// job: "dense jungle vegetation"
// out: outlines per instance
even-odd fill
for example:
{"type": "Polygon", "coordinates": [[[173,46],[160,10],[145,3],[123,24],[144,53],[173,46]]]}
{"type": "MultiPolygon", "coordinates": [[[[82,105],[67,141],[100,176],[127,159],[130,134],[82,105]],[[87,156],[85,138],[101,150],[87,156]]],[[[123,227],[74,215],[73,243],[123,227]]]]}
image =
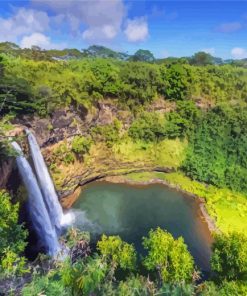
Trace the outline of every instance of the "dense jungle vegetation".
{"type": "MultiPolygon", "coordinates": [[[[132,114],[133,119],[128,129],[123,129],[121,120],[116,119],[113,124],[93,127],[87,137],[77,136],[73,139],[70,150],[65,146],[58,148],[57,154],[62,155],[62,161],[73,162],[74,157],[88,154],[91,146],[95,143],[102,141],[109,147],[113,147],[124,138],[129,140],[130,145],[140,144],[145,147],[167,143],[171,140],[177,140],[181,143],[186,143],[185,154],[174,175],[177,180],[182,177],[189,185],[188,190],[195,194],[216,196],[216,188],[224,198],[225,190],[241,195],[241,201],[246,199],[247,189],[247,77],[246,61],[234,61],[226,62],[204,53],[198,53],[190,58],[156,60],[149,51],[140,50],[132,56],[95,46],[85,50],[44,51],[38,48],[23,50],[14,44],[2,43],[0,47],[0,161],[6,159],[12,152],[8,145],[5,133],[14,119],[32,116],[47,118],[57,109],[65,108],[73,112],[90,109],[104,99],[111,100],[118,106],[132,114]],[[149,106],[157,100],[165,101],[169,106],[169,112],[160,113],[149,110],[149,106]]],[[[22,295],[59,295],[240,295],[247,295],[247,234],[225,231],[215,237],[211,262],[212,273],[208,281],[203,282],[199,280],[200,274],[182,238],[175,239],[163,229],[150,230],[147,237],[143,238],[143,245],[148,254],[143,258],[137,254],[133,246],[116,237],[102,236],[95,251],[90,251],[88,234],[71,230],[64,240],[71,248],[71,256],[66,262],[60,263],[51,262],[46,258],[37,258],[38,267],[29,263],[23,254],[26,244],[27,232],[23,226],[18,225],[18,205],[13,205],[7,191],[0,191],[0,260],[1,278],[6,279],[33,276],[32,281],[23,288],[22,295]],[[81,247],[83,255],[77,252],[81,247]],[[77,241],[83,242],[83,248],[77,241]]],[[[241,203],[239,210],[243,220],[247,215],[246,204],[241,203]]],[[[236,207],[231,199],[229,208],[236,207]]]]}
{"type": "MultiPolygon", "coordinates": [[[[36,114],[44,117],[48,116],[57,108],[73,108],[78,111],[83,107],[89,108],[103,98],[117,98],[119,104],[134,113],[136,118],[129,129],[130,138],[142,140],[146,142],[185,137],[189,139],[189,146],[186,159],[182,166],[182,170],[191,178],[221,187],[227,187],[236,191],[247,193],[247,137],[246,133],[247,121],[246,101],[247,95],[247,69],[230,65],[207,65],[207,58],[205,66],[190,65],[188,60],[184,59],[182,63],[175,61],[168,65],[162,63],[158,64],[145,62],[123,61],[116,59],[92,58],[74,59],[66,61],[38,61],[2,54],[0,62],[1,68],[0,102],[2,106],[1,115],[10,115],[21,116],[27,114],[36,114]],[[146,114],[142,112],[144,107],[159,97],[175,103],[175,109],[158,119],[156,114],[150,113],[146,114]]],[[[113,137],[114,132],[110,131],[113,137]]]]}

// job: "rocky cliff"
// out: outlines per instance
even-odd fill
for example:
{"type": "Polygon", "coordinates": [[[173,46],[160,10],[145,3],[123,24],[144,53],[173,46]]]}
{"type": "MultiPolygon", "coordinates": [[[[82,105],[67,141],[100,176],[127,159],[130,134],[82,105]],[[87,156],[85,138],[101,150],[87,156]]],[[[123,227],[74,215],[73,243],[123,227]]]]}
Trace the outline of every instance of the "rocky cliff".
{"type": "MultiPolygon", "coordinates": [[[[71,194],[77,187],[93,180],[107,176],[123,174],[134,171],[151,170],[169,171],[173,169],[172,165],[165,166],[154,159],[157,157],[148,152],[144,148],[128,147],[126,148],[131,151],[129,156],[126,154],[125,147],[109,147],[104,143],[96,142],[85,157],[81,158],[75,157],[72,163],[65,163],[56,152],[61,145],[70,145],[72,139],[77,135],[88,135],[90,128],[97,126],[111,125],[116,118],[121,121],[123,130],[127,129],[133,120],[133,116],[130,112],[125,110],[118,106],[114,100],[105,100],[90,109],[84,107],[78,110],[73,108],[56,110],[49,118],[42,118],[35,116],[26,116],[14,120],[13,125],[12,136],[19,136],[24,135],[24,129],[27,128],[33,131],[41,148],[46,161],[49,166],[58,191],[61,197],[71,194]]],[[[16,183],[19,174],[13,173],[15,166],[14,160],[11,158],[0,165],[1,180],[0,185],[1,188],[6,187],[9,182],[11,184],[16,183]]],[[[157,102],[148,107],[153,111],[164,112],[170,111],[173,106],[157,102]]],[[[24,137],[21,141],[24,151],[28,157],[29,152],[24,137]]]]}

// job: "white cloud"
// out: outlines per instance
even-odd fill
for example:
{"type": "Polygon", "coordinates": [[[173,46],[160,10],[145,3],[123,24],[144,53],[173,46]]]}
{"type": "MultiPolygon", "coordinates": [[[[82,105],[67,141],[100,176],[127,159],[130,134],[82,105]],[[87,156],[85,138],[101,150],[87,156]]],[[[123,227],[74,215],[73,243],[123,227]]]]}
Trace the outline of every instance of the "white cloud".
{"type": "Polygon", "coordinates": [[[215,48],[211,47],[212,48],[206,48],[202,49],[203,52],[213,55],[215,54],[215,48]]]}
{"type": "Polygon", "coordinates": [[[21,8],[15,11],[14,15],[8,18],[4,18],[0,17],[0,41],[11,41],[16,42],[18,38],[31,33],[36,32],[43,32],[49,28],[49,18],[46,12],[30,9],[21,8]]]}
{"type": "Polygon", "coordinates": [[[39,46],[42,48],[47,48],[47,45],[49,48],[50,42],[50,38],[44,35],[45,34],[38,33],[34,33],[29,36],[25,36],[21,41],[20,46],[23,48],[30,48],[33,46],[39,46]]]}
{"type": "Polygon", "coordinates": [[[126,36],[128,41],[132,42],[136,42],[143,41],[147,39],[149,33],[148,28],[148,24],[145,18],[141,17],[143,18],[136,18],[132,20],[127,20],[126,29],[125,28],[124,33],[126,36]]]}
{"type": "Polygon", "coordinates": [[[219,31],[223,33],[231,33],[239,30],[242,29],[242,24],[239,22],[232,22],[228,23],[224,23],[222,24],[217,28],[218,30],[219,31]]]}
{"type": "Polygon", "coordinates": [[[125,15],[125,8],[124,4],[122,0],[95,0],[91,1],[87,0],[70,0],[52,1],[50,0],[42,2],[35,0],[32,2],[43,6],[48,7],[53,10],[56,14],[64,15],[69,25],[72,32],[82,33],[81,34],[83,38],[88,40],[105,39],[107,40],[112,39],[120,32],[122,23],[125,15]],[[81,28],[87,26],[83,29],[81,28]]]}
{"type": "Polygon", "coordinates": [[[26,36],[23,37],[20,43],[20,46],[23,48],[30,48],[33,46],[38,46],[43,49],[62,49],[66,47],[66,44],[56,44],[51,42],[50,37],[47,36],[41,33],[33,33],[32,35],[26,36]]]}
{"type": "Polygon", "coordinates": [[[105,25],[101,27],[93,27],[88,29],[84,31],[82,35],[83,39],[93,40],[95,39],[99,40],[102,39],[112,39],[116,36],[118,32],[114,26],[109,25],[105,25]]]}
{"type": "Polygon", "coordinates": [[[232,57],[236,59],[240,59],[247,58],[247,50],[243,48],[237,47],[236,47],[232,49],[231,52],[232,57]]]}

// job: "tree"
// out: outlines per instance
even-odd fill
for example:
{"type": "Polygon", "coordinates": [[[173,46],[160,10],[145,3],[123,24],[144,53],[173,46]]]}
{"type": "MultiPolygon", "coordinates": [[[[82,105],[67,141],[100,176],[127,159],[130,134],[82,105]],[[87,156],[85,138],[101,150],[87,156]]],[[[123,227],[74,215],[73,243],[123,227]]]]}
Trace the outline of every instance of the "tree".
{"type": "Polygon", "coordinates": [[[189,88],[190,84],[189,81],[190,75],[189,68],[184,66],[185,65],[174,64],[176,65],[171,65],[167,71],[166,74],[164,78],[164,84],[165,88],[164,90],[164,94],[168,99],[173,100],[183,100],[189,97],[189,88]]]}
{"type": "Polygon", "coordinates": [[[10,77],[12,78],[5,78],[0,81],[0,115],[11,113],[15,114],[32,113],[38,109],[38,103],[35,102],[35,97],[32,93],[32,90],[27,81],[21,78],[10,77]]]}
{"type": "Polygon", "coordinates": [[[165,133],[169,139],[170,138],[173,139],[179,137],[183,137],[185,134],[186,130],[187,130],[190,123],[189,121],[185,119],[176,112],[170,112],[167,116],[167,123],[165,127],[165,133]]]}
{"type": "Polygon", "coordinates": [[[92,45],[87,48],[82,50],[82,54],[85,56],[92,57],[111,58],[117,59],[120,60],[124,60],[128,58],[128,54],[120,52],[117,52],[113,50],[103,46],[96,45],[92,45]]]}
{"type": "Polygon", "coordinates": [[[151,101],[157,94],[157,89],[161,82],[160,74],[159,70],[156,65],[143,63],[124,62],[126,63],[122,63],[119,76],[120,80],[120,84],[119,95],[121,101],[128,105],[134,105],[143,104],[151,101]]]}
{"type": "Polygon", "coordinates": [[[136,61],[149,62],[153,62],[155,59],[153,53],[148,50],[139,49],[139,50],[135,52],[135,54],[128,60],[136,61]]]}
{"type": "Polygon", "coordinates": [[[161,282],[166,283],[172,283],[191,282],[194,270],[194,263],[193,258],[189,252],[185,243],[182,237],[177,238],[179,239],[174,239],[171,234],[164,230],[158,227],[156,230],[150,230],[148,237],[143,237],[143,246],[148,252],[147,256],[144,259],[143,263],[145,267],[149,270],[158,272],[158,275],[161,282]]]}
{"type": "Polygon", "coordinates": [[[247,192],[247,163],[246,159],[247,143],[247,113],[246,108],[238,105],[229,107],[229,105],[219,105],[206,112],[202,112],[198,116],[194,113],[189,123],[190,129],[190,136],[189,147],[186,159],[183,165],[183,169],[189,177],[221,187],[227,187],[234,190],[242,192],[247,192]]]}
{"type": "Polygon", "coordinates": [[[237,280],[246,279],[247,273],[247,239],[246,235],[235,233],[236,232],[228,234],[219,234],[215,236],[215,240],[212,247],[213,253],[211,260],[211,265],[213,273],[214,272],[217,279],[220,280],[224,279],[229,280],[237,280]]]}
{"type": "Polygon", "coordinates": [[[23,225],[18,225],[18,216],[19,204],[13,205],[10,198],[8,193],[4,191],[0,191],[0,253],[0,270],[6,274],[12,273],[25,272],[24,268],[25,262],[24,258],[20,256],[24,250],[26,245],[27,231],[23,227],[23,225]]]}
{"type": "Polygon", "coordinates": [[[129,129],[129,135],[135,140],[143,140],[147,142],[158,141],[156,140],[161,140],[163,139],[165,135],[165,131],[164,118],[163,118],[155,113],[145,112],[140,115],[140,117],[135,120],[132,124],[129,129]]]}
{"type": "Polygon", "coordinates": [[[102,235],[102,237],[100,241],[98,241],[97,245],[97,249],[98,249],[100,253],[107,262],[116,267],[119,267],[124,270],[134,270],[136,266],[136,252],[133,245],[125,242],[121,240],[122,239],[118,236],[110,236],[102,235]]]}
{"type": "Polygon", "coordinates": [[[167,114],[167,123],[165,128],[165,132],[168,137],[169,138],[184,137],[186,134],[189,135],[191,134],[195,126],[199,120],[201,116],[200,110],[195,106],[194,102],[190,100],[189,101],[185,100],[187,101],[178,101],[176,105],[176,110],[167,114]]]}
{"type": "Polygon", "coordinates": [[[199,53],[195,53],[192,57],[190,61],[191,64],[194,65],[199,66],[203,66],[213,64],[214,58],[210,54],[203,52],[197,52],[199,53]]]}

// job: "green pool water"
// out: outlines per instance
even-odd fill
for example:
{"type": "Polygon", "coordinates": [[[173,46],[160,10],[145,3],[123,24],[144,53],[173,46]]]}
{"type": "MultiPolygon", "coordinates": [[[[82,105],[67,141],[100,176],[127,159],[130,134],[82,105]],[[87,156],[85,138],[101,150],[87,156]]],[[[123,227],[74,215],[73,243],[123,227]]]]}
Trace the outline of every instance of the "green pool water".
{"type": "Polygon", "coordinates": [[[206,224],[202,219],[198,203],[192,198],[170,189],[160,184],[156,184],[145,186],[133,186],[122,184],[115,184],[103,182],[94,182],[84,187],[79,197],[73,205],[72,208],[77,212],[75,224],[81,229],[90,231],[96,240],[103,233],[110,235],[117,234],[123,239],[134,244],[136,248],[140,253],[144,253],[142,246],[142,237],[147,235],[149,230],[159,226],[173,234],[174,237],[183,237],[199,268],[204,271],[209,271],[210,247],[212,240],[206,224]]]}

